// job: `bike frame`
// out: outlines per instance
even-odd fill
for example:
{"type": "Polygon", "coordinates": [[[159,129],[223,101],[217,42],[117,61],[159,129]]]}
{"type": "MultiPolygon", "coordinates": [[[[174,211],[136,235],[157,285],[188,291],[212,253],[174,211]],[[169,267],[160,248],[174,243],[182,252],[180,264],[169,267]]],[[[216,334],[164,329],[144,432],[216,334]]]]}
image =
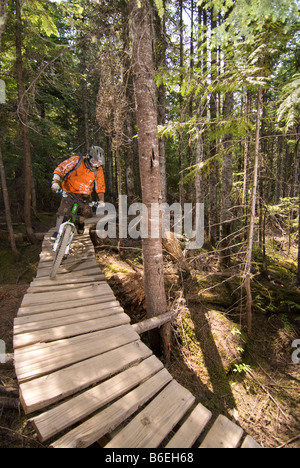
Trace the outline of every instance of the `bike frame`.
{"type": "MultiPolygon", "coordinates": [[[[62,191],[57,192],[64,196],[70,196],[74,201],[69,218],[69,219],[61,224],[58,234],[53,246],[53,250],[55,253],[54,257],[50,271],[50,278],[53,279],[55,278],[62,261],[64,257],[68,255],[70,248],[71,243],[76,229],[76,222],[77,214],[80,204],[79,199],[77,199],[73,196],[61,190],[62,191]]],[[[99,205],[94,202],[90,202],[89,205],[91,207],[99,205]]]]}
{"type": "Polygon", "coordinates": [[[71,215],[69,219],[60,226],[57,238],[54,243],[53,248],[54,253],[57,249],[61,235],[67,225],[71,225],[72,229],[66,249],[64,254],[67,255],[69,252],[70,246],[75,232],[76,226],[75,227],[76,217],[79,206],[77,202],[74,202],[74,204],[71,211],[71,215]]]}

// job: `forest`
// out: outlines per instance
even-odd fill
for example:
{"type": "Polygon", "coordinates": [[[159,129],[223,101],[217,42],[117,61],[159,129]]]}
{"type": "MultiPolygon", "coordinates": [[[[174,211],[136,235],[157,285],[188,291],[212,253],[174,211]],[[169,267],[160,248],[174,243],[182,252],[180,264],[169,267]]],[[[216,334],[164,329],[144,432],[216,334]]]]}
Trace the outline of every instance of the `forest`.
{"type": "MultiPolygon", "coordinates": [[[[175,376],[212,410],[224,411],[236,419],[262,445],[268,447],[299,447],[300,433],[299,406],[300,280],[300,59],[299,0],[0,0],[0,241],[0,302],[3,315],[10,284],[26,286],[34,275],[41,246],[41,234],[53,225],[60,198],[50,190],[53,170],[63,161],[73,155],[86,154],[91,145],[102,146],[105,154],[105,202],[118,206],[121,195],[127,195],[129,203],[141,202],[150,207],[152,203],[204,205],[204,245],[189,251],[185,236],[134,241],[130,239],[102,240],[93,235],[98,262],[133,321],[173,312],[172,320],[149,334],[147,339],[175,376]]],[[[19,432],[20,428],[8,415],[6,423],[19,432]]]]}

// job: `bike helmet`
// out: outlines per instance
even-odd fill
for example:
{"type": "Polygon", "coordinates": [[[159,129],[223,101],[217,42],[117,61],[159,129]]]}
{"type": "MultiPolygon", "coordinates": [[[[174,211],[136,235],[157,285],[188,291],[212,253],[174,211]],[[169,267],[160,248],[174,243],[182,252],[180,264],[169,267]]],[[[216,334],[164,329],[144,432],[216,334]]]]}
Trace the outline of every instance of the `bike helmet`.
{"type": "Polygon", "coordinates": [[[104,152],[102,148],[98,146],[91,146],[88,151],[86,159],[87,159],[87,163],[90,168],[93,169],[99,168],[100,166],[104,165],[104,152]]]}

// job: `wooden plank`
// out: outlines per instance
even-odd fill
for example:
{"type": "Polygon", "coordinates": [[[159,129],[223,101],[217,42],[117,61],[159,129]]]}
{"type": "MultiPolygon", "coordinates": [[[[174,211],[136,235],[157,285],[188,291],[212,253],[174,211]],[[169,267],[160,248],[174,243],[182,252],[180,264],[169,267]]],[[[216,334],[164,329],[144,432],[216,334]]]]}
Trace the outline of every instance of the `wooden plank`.
{"type": "Polygon", "coordinates": [[[106,381],[63,403],[36,417],[31,420],[33,423],[41,441],[44,441],[73,425],[77,422],[83,420],[96,411],[125,394],[137,385],[142,383],[163,368],[163,364],[154,355],[139,364],[128,369],[106,381]]]}
{"type": "Polygon", "coordinates": [[[99,268],[95,269],[87,270],[87,273],[83,274],[82,273],[78,274],[67,274],[58,276],[53,280],[47,277],[40,279],[34,279],[30,284],[31,287],[46,286],[50,286],[50,287],[58,285],[79,284],[83,282],[92,281],[101,281],[105,280],[105,276],[101,272],[99,268]]]}
{"type": "Polygon", "coordinates": [[[130,322],[130,317],[123,312],[121,313],[99,318],[78,323],[74,323],[41,330],[18,334],[14,336],[13,341],[14,349],[42,342],[49,342],[59,340],[65,338],[81,335],[99,330],[102,330],[111,328],[126,324],[130,322]]]}
{"type": "Polygon", "coordinates": [[[220,414],[200,446],[200,448],[237,448],[243,435],[243,429],[238,426],[224,416],[220,414]]]}
{"type": "Polygon", "coordinates": [[[147,406],[123,429],[106,445],[106,448],[119,448],[123,447],[130,448],[154,448],[158,446],[189,409],[195,401],[194,396],[189,391],[173,380],[163,391],[159,393],[153,401],[147,406]]]}
{"type": "MultiPolygon", "coordinates": [[[[57,279],[64,277],[65,275],[72,274],[72,275],[89,274],[89,270],[99,271],[99,268],[93,255],[85,259],[81,257],[80,262],[78,259],[68,264],[63,263],[60,268],[56,276],[57,279]]],[[[38,266],[38,270],[36,275],[37,279],[44,278],[49,278],[51,263],[49,262],[46,264],[41,261],[38,266]]]]}
{"type": "Polygon", "coordinates": [[[18,317],[31,315],[47,312],[52,312],[57,311],[77,308],[81,307],[100,304],[105,303],[117,300],[113,294],[108,294],[101,296],[94,296],[89,298],[70,300],[63,302],[56,303],[50,302],[48,304],[34,305],[24,307],[20,307],[18,311],[18,317]]]}
{"type": "Polygon", "coordinates": [[[130,366],[135,364],[148,357],[152,354],[151,350],[140,341],[136,341],[105,353],[77,363],[65,368],[52,373],[20,384],[20,398],[25,413],[27,414],[47,407],[51,404],[54,404],[72,395],[125,369],[130,366]]]}
{"type": "MultiPolygon", "coordinates": [[[[71,249],[69,253],[67,258],[63,260],[63,264],[66,264],[71,263],[74,258],[78,261],[78,256],[92,257],[95,253],[93,247],[87,246],[81,246],[83,247],[76,248],[76,252],[75,249],[71,249]]],[[[53,262],[54,257],[54,253],[53,251],[49,251],[43,250],[40,254],[39,256],[40,262],[53,262]]]]}
{"type": "MultiPolygon", "coordinates": [[[[95,267],[97,265],[95,257],[95,251],[91,249],[89,250],[76,253],[70,251],[70,253],[63,259],[61,264],[59,268],[58,274],[60,274],[62,269],[70,267],[74,264],[77,266],[80,264],[88,262],[95,267]]],[[[39,255],[38,268],[46,268],[51,267],[54,259],[54,252],[43,249],[42,253],[39,255]]]]}
{"type": "Polygon", "coordinates": [[[172,378],[165,368],[161,371],[117,401],[65,435],[55,442],[50,445],[54,448],[84,448],[89,446],[114,429],[135,412],[166,385],[172,378]]]}
{"type": "Polygon", "coordinates": [[[14,319],[14,335],[55,327],[76,323],[78,323],[124,312],[123,308],[119,306],[117,301],[108,302],[106,307],[99,308],[104,305],[104,304],[69,310],[71,309],[54,312],[38,314],[31,316],[18,317],[14,319]],[[78,309],[83,311],[80,313],[75,313],[78,309]],[[69,312],[67,316],[65,312],[69,312]]]}
{"type": "MultiPolygon", "coordinates": [[[[89,249],[81,249],[81,251],[74,252],[70,251],[68,255],[63,261],[61,267],[68,267],[74,263],[78,265],[84,261],[88,261],[96,263],[95,254],[94,248],[89,249]]],[[[46,253],[41,252],[39,259],[39,266],[45,265],[43,266],[51,265],[53,261],[54,256],[54,252],[44,252],[46,253]]]]}
{"type": "Polygon", "coordinates": [[[251,449],[262,448],[251,436],[247,435],[242,445],[241,444],[241,448],[246,449],[251,449]]]}
{"type": "MultiPolygon", "coordinates": [[[[72,356],[79,355],[80,350],[89,353],[89,348],[93,346],[96,341],[97,349],[96,354],[101,354],[100,350],[103,348],[103,352],[107,352],[106,346],[106,342],[113,339],[117,342],[120,340],[120,346],[123,346],[122,341],[128,336],[131,342],[140,338],[134,331],[130,325],[126,324],[121,326],[106,330],[93,332],[86,335],[57,340],[57,341],[46,343],[40,343],[31,345],[15,350],[15,358],[16,364],[20,370],[21,369],[29,364],[33,367],[43,360],[44,360],[44,366],[59,357],[68,359],[72,356]],[[97,344],[97,341],[102,341],[102,345],[97,344]]],[[[113,347],[119,347],[117,345],[113,347]]]]}
{"type": "Polygon", "coordinates": [[[99,276],[99,278],[92,281],[87,277],[86,281],[74,284],[70,283],[70,284],[55,285],[39,286],[36,287],[32,286],[28,288],[27,293],[28,294],[37,294],[44,293],[48,292],[53,294],[53,293],[65,291],[67,295],[67,293],[72,294],[73,290],[79,289],[78,288],[78,287],[82,288],[86,288],[92,285],[97,283],[97,284],[101,283],[106,284],[106,282],[99,276]]]}
{"type": "Polygon", "coordinates": [[[209,421],[211,419],[212,413],[200,403],[199,403],[184,423],[169,442],[166,446],[166,448],[184,448],[191,447],[196,441],[199,436],[202,432],[209,421]]]}
{"type": "Polygon", "coordinates": [[[100,221],[101,217],[96,216],[92,216],[94,217],[88,218],[85,220],[85,225],[90,228],[91,226],[98,225],[96,224],[100,221]]]}
{"type": "Polygon", "coordinates": [[[97,296],[105,295],[114,293],[107,283],[93,283],[90,287],[86,288],[79,288],[74,290],[70,293],[64,291],[60,292],[57,292],[54,294],[50,292],[35,294],[26,294],[23,299],[21,306],[22,307],[37,305],[47,304],[50,302],[54,303],[64,302],[68,299],[82,299],[97,296]]]}
{"type": "MultiPolygon", "coordinates": [[[[75,234],[72,241],[71,247],[82,246],[80,245],[87,246],[93,246],[89,234],[85,234],[78,236],[75,234]]],[[[44,237],[43,246],[46,247],[52,247],[54,243],[51,239],[51,237],[52,233],[48,233],[51,235],[47,235],[44,237]]]]}
{"type": "Polygon", "coordinates": [[[44,344],[38,344],[15,350],[15,368],[17,377],[20,382],[49,373],[79,361],[98,355],[136,340],[139,338],[130,325],[123,325],[112,329],[103,330],[80,336],[44,344]]]}

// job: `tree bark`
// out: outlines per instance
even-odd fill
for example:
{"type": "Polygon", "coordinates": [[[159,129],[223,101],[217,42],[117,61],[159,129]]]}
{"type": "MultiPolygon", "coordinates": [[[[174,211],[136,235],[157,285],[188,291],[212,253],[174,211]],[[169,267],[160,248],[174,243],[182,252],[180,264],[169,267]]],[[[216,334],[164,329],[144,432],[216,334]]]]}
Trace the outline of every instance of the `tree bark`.
{"type": "MultiPolygon", "coordinates": [[[[156,64],[157,68],[166,68],[166,33],[165,20],[160,18],[158,12],[155,16],[156,36],[156,64]]],[[[164,135],[159,140],[160,169],[162,202],[167,202],[167,189],[166,166],[165,144],[166,140],[164,135]]],[[[166,109],[165,105],[166,95],[166,88],[164,84],[161,84],[158,89],[158,124],[164,126],[166,119],[166,109]]],[[[165,0],[163,0],[164,7],[165,9],[165,0]]]]}
{"type": "MultiPolygon", "coordinates": [[[[138,136],[140,169],[142,196],[142,200],[148,211],[148,229],[151,224],[151,204],[161,203],[161,191],[157,123],[157,103],[156,88],[154,78],[154,68],[151,14],[151,8],[148,0],[141,0],[139,6],[137,0],[130,0],[130,14],[132,41],[134,82],[138,136]]],[[[148,231],[148,237],[142,240],[144,268],[144,279],[147,314],[149,318],[165,313],[167,309],[167,303],[164,285],[161,229],[157,238],[152,238],[148,231]]],[[[154,352],[160,352],[160,344],[157,333],[152,332],[150,336],[151,344],[154,352]]],[[[162,330],[164,355],[168,360],[168,330],[164,329],[167,325],[162,330]]]]}
{"type": "MultiPolygon", "coordinates": [[[[297,278],[297,285],[300,286],[300,177],[299,170],[300,166],[298,166],[298,176],[297,174],[298,184],[298,193],[299,201],[298,214],[299,218],[298,233],[298,259],[297,278]]],[[[295,148],[295,154],[299,162],[299,152],[298,148],[299,146],[300,138],[298,137],[295,148]]],[[[299,135],[299,129],[297,129],[297,135],[299,135]]]]}
{"type": "Polygon", "coordinates": [[[83,42],[83,49],[81,57],[82,77],[81,81],[82,91],[82,113],[83,117],[84,139],[84,147],[82,150],[85,155],[88,151],[90,146],[89,129],[89,117],[88,102],[89,100],[88,95],[87,76],[88,72],[86,62],[86,53],[87,51],[86,42],[83,42]]]}
{"type": "Polygon", "coordinates": [[[13,253],[14,253],[17,257],[18,253],[16,246],[15,238],[12,223],[10,207],[9,198],[6,181],[5,169],[4,167],[1,148],[1,137],[0,139],[0,175],[2,188],[6,220],[8,230],[10,242],[13,253]]]}
{"type": "MultiPolygon", "coordinates": [[[[219,187],[218,182],[218,175],[219,165],[214,157],[217,155],[218,140],[213,136],[210,143],[210,158],[214,158],[211,163],[211,166],[209,176],[209,201],[210,205],[209,210],[209,240],[212,245],[215,245],[219,237],[218,199],[218,191],[219,187]]],[[[215,91],[210,94],[210,102],[209,106],[210,110],[211,128],[212,136],[215,132],[215,126],[217,119],[218,96],[215,91]]],[[[211,49],[211,76],[212,84],[214,87],[217,76],[217,53],[215,49],[211,49]]],[[[213,9],[210,9],[211,31],[215,29],[217,25],[213,9]]]]}
{"type": "MultiPolygon", "coordinates": [[[[196,203],[204,203],[205,194],[205,190],[204,186],[205,182],[204,172],[200,167],[205,159],[204,142],[205,138],[203,135],[203,124],[200,123],[203,118],[207,118],[207,103],[203,101],[201,106],[202,97],[199,97],[197,104],[197,121],[198,119],[197,128],[196,155],[196,162],[199,166],[195,179],[195,191],[196,203]]],[[[198,6],[198,30],[199,28],[198,37],[198,68],[203,69],[203,74],[205,75],[207,71],[207,43],[203,32],[206,33],[207,23],[207,10],[202,6],[198,6]]]]}
{"type": "Polygon", "coordinates": [[[149,319],[147,319],[132,325],[132,326],[137,333],[141,335],[142,334],[155,328],[156,328],[160,327],[166,323],[171,321],[176,317],[177,313],[173,311],[170,311],[157,317],[153,317],[149,319]]]}
{"type": "Polygon", "coordinates": [[[36,243],[36,239],[33,231],[31,217],[32,184],[32,173],[31,152],[27,110],[25,104],[23,74],[22,43],[22,31],[21,8],[21,4],[20,0],[16,0],[16,54],[17,58],[16,63],[18,91],[18,113],[20,121],[23,144],[24,158],[24,218],[26,233],[31,243],[36,243]]]}
{"type": "Polygon", "coordinates": [[[4,397],[0,397],[0,408],[8,409],[12,409],[19,410],[20,408],[20,400],[16,398],[4,397]]]}
{"type": "Polygon", "coordinates": [[[7,6],[8,0],[1,0],[0,3],[0,51],[1,49],[1,40],[2,32],[4,31],[7,20],[7,6]]]}
{"type": "MultiPolygon", "coordinates": [[[[232,206],[232,184],[233,180],[232,169],[232,152],[230,148],[232,145],[232,134],[226,134],[223,138],[223,145],[224,151],[222,169],[222,191],[221,214],[220,218],[221,224],[221,236],[219,260],[220,264],[224,267],[229,267],[230,263],[230,255],[231,249],[229,248],[231,228],[232,224],[231,220],[232,216],[230,210],[232,206]]],[[[223,114],[224,120],[228,119],[233,111],[234,101],[233,93],[229,92],[225,95],[223,114]]]]}
{"type": "MultiPolygon", "coordinates": [[[[180,18],[179,23],[180,45],[180,87],[179,100],[180,124],[184,123],[183,122],[183,98],[181,92],[183,81],[183,75],[184,53],[184,39],[183,34],[184,34],[183,11],[183,0],[179,0],[179,14],[180,18]]],[[[183,160],[183,125],[180,125],[179,130],[179,145],[178,149],[179,159],[179,202],[183,208],[184,202],[183,177],[183,171],[184,167],[183,160]]]]}
{"type": "Polygon", "coordinates": [[[298,236],[298,262],[297,279],[297,285],[300,286],[300,188],[299,190],[299,213],[298,211],[299,219],[298,236]]]}
{"type": "Polygon", "coordinates": [[[247,298],[247,331],[249,336],[251,335],[252,327],[252,303],[251,280],[251,265],[252,261],[253,241],[254,230],[256,211],[257,188],[258,182],[259,160],[260,131],[261,118],[262,100],[262,88],[260,85],[258,93],[257,115],[256,126],[256,133],[255,146],[254,163],[253,182],[251,202],[251,207],[249,228],[248,237],[248,244],[244,276],[247,298]]]}
{"type": "Polygon", "coordinates": [[[126,134],[128,141],[126,152],[126,156],[125,160],[126,166],[126,182],[128,198],[129,204],[133,203],[136,197],[135,182],[135,172],[134,168],[135,160],[134,139],[133,141],[134,133],[134,123],[133,114],[130,109],[127,114],[126,123],[126,134]]]}
{"type": "MultiPolygon", "coordinates": [[[[248,161],[250,142],[249,138],[248,131],[245,137],[244,148],[244,171],[243,188],[242,203],[244,219],[244,225],[247,226],[247,210],[248,198],[247,194],[248,188],[248,166],[249,162],[248,161]]],[[[246,96],[246,117],[247,123],[249,122],[250,118],[251,107],[250,92],[247,91],[246,96]]]]}

